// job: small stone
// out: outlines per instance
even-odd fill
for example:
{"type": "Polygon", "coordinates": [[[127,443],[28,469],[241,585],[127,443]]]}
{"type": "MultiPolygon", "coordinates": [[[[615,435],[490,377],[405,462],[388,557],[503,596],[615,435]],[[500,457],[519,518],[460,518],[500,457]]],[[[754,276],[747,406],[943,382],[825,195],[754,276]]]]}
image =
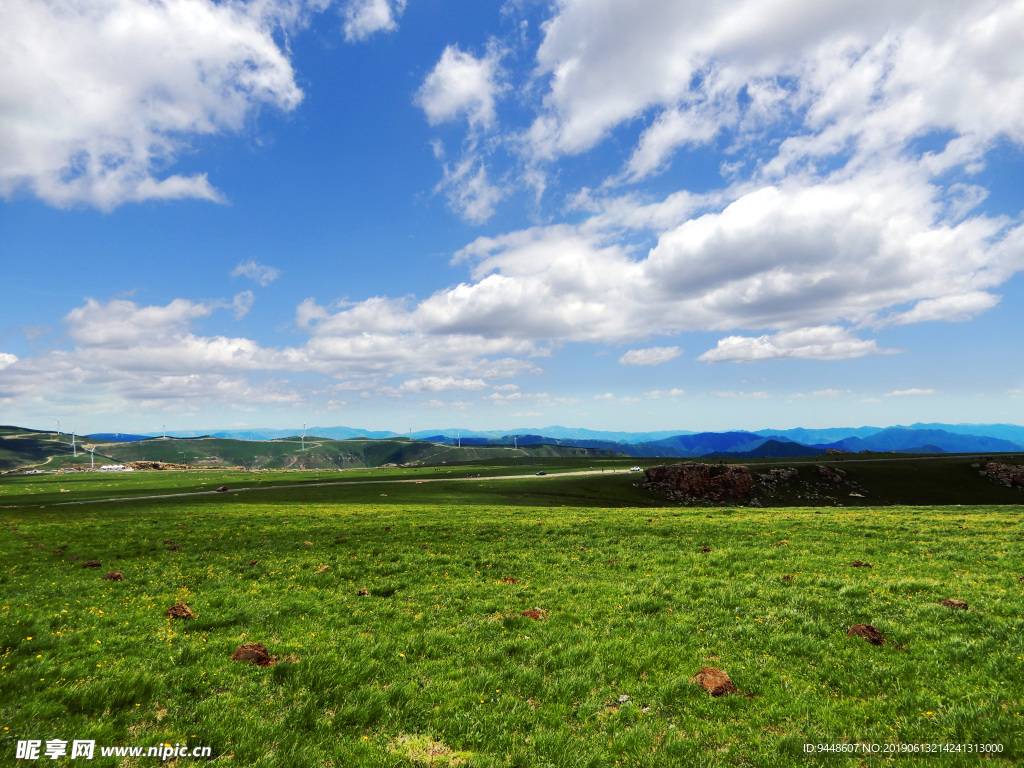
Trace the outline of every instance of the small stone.
{"type": "Polygon", "coordinates": [[[737,691],[727,673],[720,669],[709,667],[703,667],[696,675],[690,678],[689,682],[698,684],[713,697],[717,697],[731,693],[736,693],[737,691]]]}
{"type": "Polygon", "coordinates": [[[623,694],[618,697],[617,701],[621,704],[625,703],[629,701],[631,697],[628,695],[623,694]]]}

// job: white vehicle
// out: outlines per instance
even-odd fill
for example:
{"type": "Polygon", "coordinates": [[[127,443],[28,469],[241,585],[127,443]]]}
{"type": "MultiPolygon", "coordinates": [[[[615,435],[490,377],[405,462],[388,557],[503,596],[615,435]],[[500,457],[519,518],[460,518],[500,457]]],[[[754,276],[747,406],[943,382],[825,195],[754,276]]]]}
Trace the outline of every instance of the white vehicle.
{"type": "Polygon", "coordinates": [[[637,472],[642,471],[640,466],[631,467],[629,471],[632,472],[637,472]]]}

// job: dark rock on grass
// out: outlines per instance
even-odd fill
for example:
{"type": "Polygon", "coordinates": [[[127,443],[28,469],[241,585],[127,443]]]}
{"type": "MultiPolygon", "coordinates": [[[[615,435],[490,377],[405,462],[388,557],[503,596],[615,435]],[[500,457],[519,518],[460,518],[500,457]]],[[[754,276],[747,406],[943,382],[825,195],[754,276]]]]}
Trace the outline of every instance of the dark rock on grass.
{"type": "Polygon", "coordinates": [[[688,682],[698,684],[713,697],[717,697],[732,693],[737,693],[737,689],[729,677],[727,673],[720,669],[711,667],[704,667],[696,673],[688,682]]]}
{"type": "Polygon", "coordinates": [[[82,565],[83,568],[88,568],[101,567],[101,562],[97,560],[89,560],[82,565]]]}
{"type": "Polygon", "coordinates": [[[194,612],[184,603],[178,603],[167,610],[164,615],[176,619],[187,619],[194,618],[195,616],[194,612]]]}
{"type": "Polygon", "coordinates": [[[117,581],[124,581],[124,574],[120,571],[112,571],[107,573],[103,577],[104,580],[117,581]]]}
{"type": "Polygon", "coordinates": [[[868,624],[858,624],[852,626],[846,634],[847,637],[854,636],[862,637],[870,643],[877,646],[882,646],[885,641],[879,630],[872,625],[868,624]]]}
{"type": "Polygon", "coordinates": [[[265,646],[261,643],[247,643],[240,646],[231,656],[231,660],[237,660],[255,664],[262,667],[269,666],[278,662],[270,656],[265,646]]]}
{"type": "Polygon", "coordinates": [[[967,611],[969,608],[967,602],[957,599],[948,598],[940,602],[940,604],[951,609],[957,609],[967,611]]]}
{"type": "Polygon", "coordinates": [[[871,568],[873,567],[871,563],[861,561],[857,560],[850,564],[851,567],[862,567],[871,568]]]}
{"type": "Polygon", "coordinates": [[[699,551],[703,553],[709,553],[713,551],[714,550],[710,547],[705,545],[701,547],[699,551]]]}
{"type": "Polygon", "coordinates": [[[365,588],[360,588],[357,594],[359,596],[370,596],[370,590],[364,587],[365,588]]]}

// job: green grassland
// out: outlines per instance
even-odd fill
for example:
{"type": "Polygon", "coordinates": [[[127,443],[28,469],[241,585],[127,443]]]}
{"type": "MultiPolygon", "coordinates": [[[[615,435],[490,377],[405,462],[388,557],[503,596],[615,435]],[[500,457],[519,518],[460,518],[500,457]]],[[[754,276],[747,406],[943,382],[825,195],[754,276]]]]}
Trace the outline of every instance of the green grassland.
{"type": "MultiPolygon", "coordinates": [[[[307,486],[311,473],[273,473],[285,489],[55,507],[106,492],[173,490],[229,477],[212,471],[3,478],[0,489],[19,488],[0,508],[0,764],[12,764],[18,739],[95,739],[99,746],[177,744],[212,747],[218,764],[245,766],[714,766],[928,764],[981,765],[982,754],[804,754],[804,743],[872,744],[898,750],[917,744],[1000,744],[983,764],[1024,762],[1024,526],[1021,506],[710,508],[634,505],[643,490],[635,473],[490,481],[509,467],[362,471],[364,481],[404,477],[412,483],[307,486]],[[688,680],[704,665],[728,671],[740,693],[714,699],[688,680]],[[263,668],[229,659],[245,642],[263,642],[279,663],[263,668]],[[881,648],[845,634],[854,623],[873,623],[887,639],[881,648]],[[196,612],[192,620],[171,620],[163,611],[182,600],[196,612]],[[944,597],[965,600],[968,612],[939,606],[944,597]],[[124,582],[103,581],[108,569],[124,572],[124,582]]],[[[95,765],[153,765],[153,758],[99,758],[95,765]]],[[[554,470],[580,467],[564,458],[554,470]]]]}

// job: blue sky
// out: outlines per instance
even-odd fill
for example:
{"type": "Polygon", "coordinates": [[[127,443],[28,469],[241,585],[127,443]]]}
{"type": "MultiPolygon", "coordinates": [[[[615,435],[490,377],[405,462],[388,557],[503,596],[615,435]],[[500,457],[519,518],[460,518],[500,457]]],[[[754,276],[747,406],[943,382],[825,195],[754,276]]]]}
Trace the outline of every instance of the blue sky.
{"type": "Polygon", "coordinates": [[[555,424],[617,430],[710,430],[1024,420],[1022,345],[1024,245],[1024,0],[843,0],[733,0],[717,3],[605,0],[475,2],[427,0],[9,0],[0,13],[0,423],[89,431],[349,425],[371,429],[514,428],[555,424]]]}

